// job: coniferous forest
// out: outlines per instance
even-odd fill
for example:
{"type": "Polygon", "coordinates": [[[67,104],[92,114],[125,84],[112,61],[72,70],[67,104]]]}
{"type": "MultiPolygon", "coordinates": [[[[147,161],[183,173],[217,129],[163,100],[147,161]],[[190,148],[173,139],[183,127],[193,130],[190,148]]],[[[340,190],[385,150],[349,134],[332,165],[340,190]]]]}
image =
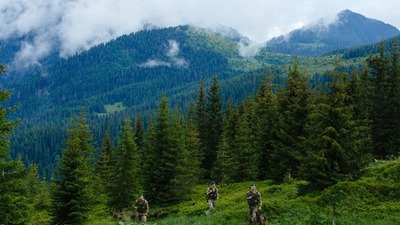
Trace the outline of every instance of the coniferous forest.
{"type": "MultiPolygon", "coordinates": [[[[176,215],[204,216],[202,210],[184,211],[196,206],[181,205],[191,201],[200,188],[203,193],[208,182],[213,180],[222,187],[234,187],[228,185],[256,182],[279,189],[290,187],[295,189],[288,199],[308,196],[308,200],[300,203],[306,205],[315,200],[315,205],[331,207],[331,214],[321,220],[321,214],[309,212],[303,224],[325,224],[336,217],[340,219],[340,199],[349,199],[357,188],[364,187],[358,194],[368,196],[371,205],[386,201],[388,205],[375,220],[381,220],[392,213],[398,213],[400,209],[394,205],[400,194],[399,162],[390,164],[389,172],[382,172],[379,178],[385,181],[379,182],[363,177],[374,162],[397,159],[400,145],[400,65],[397,42],[387,52],[382,41],[379,53],[368,57],[361,67],[348,68],[342,65],[343,59],[338,55],[329,62],[333,69],[321,76],[322,83],[310,83],[310,76],[301,70],[297,59],[292,62],[283,82],[277,82],[272,71],[264,75],[255,93],[240,101],[222,99],[218,75],[214,75],[208,86],[200,77],[196,97],[184,108],[172,107],[166,94],[161,95],[156,109],[151,116],[143,118],[141,114],[123,114],[123,125],[117,129],[110,124],[103,132],[100,145],[95,144],[93,129],[99,125],[89,123],[87,108],[82,107],[78,114],[71,116],[67,131],[58,135],[64,135],[61,152],[54,174],[47,178],[39,175],[38,168],[35,164],[26,165],[21,157],[11,157],[10,148],[12,131],[23,124],[23,119],[10,119],[19,107],[6,104],[14,96],[6,89],[0,91],[0,213],[0,224],[115,224],[119,221],[129,221],[133,216],[133,202],[141,192],[151,205],[150,219],[170,218],[176,215]],[[350,184],[361,180],[365,183],[359,186],[350,184]],[[395,181],[386,186],[388,180],[395,181]]],[[[270,215],[270,224],[278,224],[286,212],[277,199],[269,202],[269,196],[264,196],[264,212],[270,215]]],[[[238,222],[235,216],[221,215],[232,224],[245,223],[246,219],[238,222]]],[[[0,66],[2,76],[6,75],[6,67],[0,66]]],[[[273,197],[272,189],[262,189],[273,197]]],[[[245,196],[239,196],[234,202],[243,200],[245,196]]],[[[352,199],[362,202],[362,197],[352,199]]]]}

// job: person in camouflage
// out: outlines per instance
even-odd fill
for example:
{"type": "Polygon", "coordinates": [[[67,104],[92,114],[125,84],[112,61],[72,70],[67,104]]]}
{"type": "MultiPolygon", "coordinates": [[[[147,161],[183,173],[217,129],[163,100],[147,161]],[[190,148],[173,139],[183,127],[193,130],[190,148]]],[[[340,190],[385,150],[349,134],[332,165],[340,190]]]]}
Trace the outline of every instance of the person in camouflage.
{"type": "Polygon", "coordinates": [[[210,215],[213,211],[217,201],[218,201],[219,196],[218,192],[218,188],[216,187],[216,183],[213,181],[211,181],[209,186],[208,187],[206,191],[207,201],[209,208],[206,212],[206,215],[210,215]]]}
{"type": "Polygon", "coordinates": [[[144,224],[146,224],[147,220],[147,219],[149,208],[148,202],[145,200],[143,194],[140,194],[135,202],[134,207],[136,210],[136,219],[139,224],[142,222],[144,224]]]}
{"type": "Polygon", "coordinates": [[[247,192],[246,197],[247,202],[249,207],[248,215],[249,223],[251,225],[253,225],[257,223],[257,212],[258,214],[260,210],[261,212],[262,201],[261,194],[257,191],[256,186],[255,184],[252,184],[249,191],[247,192]]]}

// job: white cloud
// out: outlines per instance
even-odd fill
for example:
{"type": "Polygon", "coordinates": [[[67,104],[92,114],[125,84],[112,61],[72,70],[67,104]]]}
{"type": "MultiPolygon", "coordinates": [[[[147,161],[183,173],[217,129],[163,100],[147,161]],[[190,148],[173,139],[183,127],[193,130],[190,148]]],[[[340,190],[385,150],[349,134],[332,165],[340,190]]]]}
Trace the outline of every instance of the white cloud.
{"type": "Polygon", "coordinates": [[[151,68],[161,66],[165,66],[170,67],[171,65],[171,63],[165,62],[160,60],[156,60],[150,59],[148,60],[144,63],[140,64],[139,67],[151,68]]]}
{"type": "Polygon", "coordinates": [[[179,68],[187,68],[189,64],[184,58],[182,58],[178,57],[180,51],[179,44],[176,40],[169,40],[168,42],[169,46],[165,54],[168,58],[168,62],[157,59],[148,59],[146,62],[139,65],[140,67],[153,68],[151,67],[165,66],[169,67],[173,66],[179,68]]]}
{"type": "Polygon", "coordinates": [[[298,1],[284,0],[279,1],[269,0],[237,0],[233,1],[221,0],[145,0],[34,0],[0,0],[0,39],[4,40],[11,37],[33,36],[33,38],[25,43],[19,59],[27,59],[31,56],[34,61],[45,55],[45,51],[56,50],[63,58],[122,35],[140,30],[146,22],[161,27],[190,24],[206,28],[222,26],[231,27],[254,42],[261,43],[266,41],[273,37],[287,33],[295,27],[309,23],[327,15],[333,15],[338,12],[347,9],[360,13],[368,17],[378,19],[396,26],[400,28],[400,19],[397,8],[398,0],[360,0],[356,1],[340,0],[302,0],[298,1]]]}

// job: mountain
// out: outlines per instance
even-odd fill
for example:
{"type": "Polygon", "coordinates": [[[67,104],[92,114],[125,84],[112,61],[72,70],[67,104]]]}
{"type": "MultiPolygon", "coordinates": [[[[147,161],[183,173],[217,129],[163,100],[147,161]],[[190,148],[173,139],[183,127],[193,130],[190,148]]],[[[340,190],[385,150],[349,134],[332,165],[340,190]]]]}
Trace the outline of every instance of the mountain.
{"type": "MultiPolygon", "coordinates": [[[[231,30],[214,32],[188,26],[178,26],[166,28],[144,30],[122,36],[65,59],[53,56],[43,59],[38,65],[25,69],[14,68],[15,64],[11,63],[9,68],[11,78],[0,84],[13,92],[13,97],[7,104],[20,106],[18,110],[13,114],[14,118],[23,118],[23,122],[15,134],[11,152],[13,156],[21,155],[27,163],[38,163],[42,174],[51,174],[56,162],[55,158],[59,157],[66,126],[74,115],[84,106],[95,134],[95,144],[99,145],[106,126],[111,126],[113,134],[117,136],[119,123],[128,114],[134,118],[139,112],[145,121],[149,118],[161,99],[162,93],[166,94],[172,106],[186,110],[190,102],[195,100],[201,76],[205,81],[205,85],[209,84],[213,76],[217,75],[224,100],[230,98],[232,102],[241,101],[246,96],[255,92],[260,82],[264,69],[287,64],[292,60],[291,56],[267,53],[252,57],[241,57],[240,50],[250,44],[247,40],[231,30]]],[[[12,62],[12,51],[18,51],[18,44],[10,44],[6,46],[16,46],[8,50],[6,62],[12,62]]]]}
{"type": "Polygon", "coordinates": [[[333,22],[332,19],[324,18],[317,21],[302,28],[291,31],[289,34],[274,38],[267,42],[267,51],[296,55],[311,56],[323,55],[324,54],[339,49],[349,48],[364,45],[375,43],[381,40],[390,38],[400,34],[400,32],[396,27],[374,19],[367,18],[361,14],[355,13],[349,10],[345,10],[338,13],[333,22]]]}
{"type": "MultiPolygon", "coordinates": [[[[276,83],[283,83],[287,70],[295,56],[271,52],[261,46],[255,46],[250,40],[231,29],[221,28],[213,31],[189,26],[167,27],[169,28],[146,29],[133,33],[124,35],[67,58],[59,58],[55,52],[29,68],[20,68],[12,61],[25,38],[9,40],[0,44],[4,50],[0,57],[0,63],[5,63],[9,71],[0,84],[0,88],[10,89],[13,94],[12,99],[6,104],[19,106],[18,110],[12,114],[13,118],[22,118],[23,122],[13,136],[11,153],[14,157],[21,155],[26,163],[38,163],[41,175],[51,175],[61,151],[70,118],[85,107],[95,138],[95,146],[99,146],[107,126],[111,130],[113,135],[117,136],[121,122],[128,114],[134,118],[139,112],[145,122],[150,118],[164,92],[167,96],[172,107],[187,110],[190,103],[196,99],[200,78],[204,78],[205,86],[209,85],[213,76],[217,74],[223,102],[238,103],[250,95],[254,95],[264,76],[272,74],[276,83]]],[[[307,75],[321,74],[329,68],[329,56],[325,57],[306,58],[298,57],[301,66],[307,65],[307,75]]]]}

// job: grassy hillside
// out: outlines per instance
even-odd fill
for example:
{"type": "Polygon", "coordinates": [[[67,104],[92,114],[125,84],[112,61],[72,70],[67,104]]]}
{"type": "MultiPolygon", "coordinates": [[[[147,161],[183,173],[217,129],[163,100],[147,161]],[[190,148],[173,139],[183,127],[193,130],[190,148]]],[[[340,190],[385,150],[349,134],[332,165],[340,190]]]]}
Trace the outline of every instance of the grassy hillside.
{"type": "MultiPolygon", "coordinates": [[[[356,181],[342,182],[324,191],[303,193],[306,182],[288,179],[284,184],[274,184],[269,181],[260,181],[256,183],[263,198],[263,212],[267,216],[269,225],[316,224],[333,224],[333,219],[336,224],[357,225],[361,224],[372,225],[383,225],[400,224],[400,206],[398,202],[400,195],[400,159],[386,162],[376,162],[364,171],[364,175],[356,181]]],[[[207,207],[205,196],[206,185],[198,186],[188,200],[168,209],[164,208],[155,209],[151,207],[152,214],[149,218],[149,224],[178,225],[196,224],[219,225],[223,224],[236,225],[242,225],[247,224],[247,206],[244,197],[251,182],[246,183],[224,184],[219,184],[220,198],[214,215],[206,216],[205,211],[207,207]],[[172,213],[169,217],[157,219],[156,216],[165,213],[172,213]]],[[[91,223],[94,224],[118,224],[111,222],[107,223],[91,223]]]]}

